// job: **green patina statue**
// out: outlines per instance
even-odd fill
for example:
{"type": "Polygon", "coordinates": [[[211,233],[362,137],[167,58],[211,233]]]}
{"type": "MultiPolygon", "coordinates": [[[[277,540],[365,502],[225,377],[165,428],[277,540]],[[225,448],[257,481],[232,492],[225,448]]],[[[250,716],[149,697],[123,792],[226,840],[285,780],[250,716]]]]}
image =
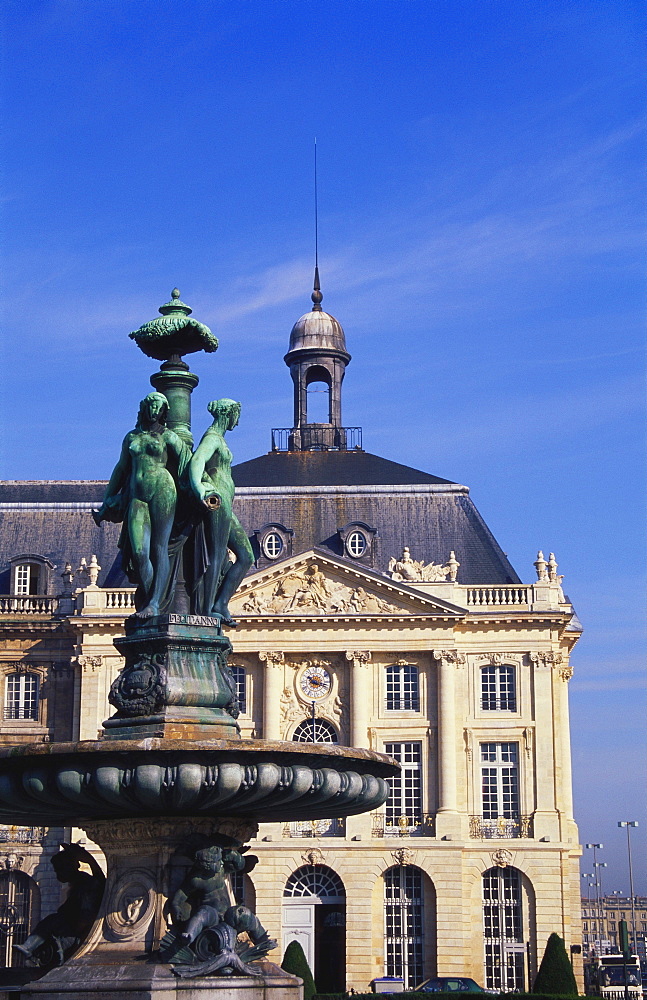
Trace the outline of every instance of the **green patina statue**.
{"type": "Polygon", "coordinates": [[[165,395],[153,391],[141,402],[136,427],[124,439],[120,457],[110,479],[101,508],[92,514],[97,525],[105,520],[125,523],[119,541],[124,571],[137,588],[135,618],[146,619],[170,610],[179,561],[183,557],[193,613],[216,617],[233,626],[228,604],[254,560],[251,545],[233,510],[234,485],[231,473],[232,455],[223,437],[239,423],[240,403],[227,399],[212,401],[207,408],[214,419],[193,455],[185,441],[165,425],[169,407],[165,395]],[[236,558],[232,563],[227,550],[236,558]]]}
{"type": "Polygon", "coordinates": [[[163,393],[151,392],[141,402],[136,426],[124,439],[120,457],[109,481],[101,508],[92,514],[98,526],[103,520],[125,522],[119,540],[123,567],[129,579],[139,586],[135,598],[136,616],[142,619],[158,615],[162,604],[168,604],[171,587],[171,565],[169,555],[169,542],[175,519],[179,483],[191,458],[190,450],[177,434],[166,426],[168,403],[163,393]]]}
{"type": "Polygon", "coordinates": [[[211,401],[207,407],[214,419],[212,425],[204,434],[190,462],[188,475],[191,489],[205,509],[198,531],[204,541],[204,548],[196,543],[196,550],[203,549],[205,564],[198,576],[194,590],[194,604],[196,612],[219,617],[226,624],[233,624],[228,603],[253,562],[253,553],[249,540],[233,510],[234,485],[231,473],[232,454],[224,440],[224,433],[234,429],[239,421],[241,404],[229,399],[211,401]],[[228,558],[228,549],[234,554],[235,563],[228,558]]]}
{"type": "Polygon", "coordinates": [[[227,877],[230,873],[250,871],[258,859],[253,856],[244,857],[239,851],[212,845],[194,850],[193,864],[184,881],[174,894],[170,902],[171,928],[160,943],[160,956],[163,961],[173,961],[176,975],[186,978],[208,975],[220,970],[254,974],[255,970],[245,963],[251,959],[262,957],[276,945],[253,912],[246,907],[232,902],[227,877]],[[247,936],[247,941],[237,939],[243,931],[247,936]]]}
{"type": "Polygon", "coordinates": [[[51,862],[59,881],[68,885],[67,897],[58,910],[42,919],[22,944],[14,945],[14,949],[27,958],[30,964],[42,967],[61,965],[84,940],[94,923],[102,900],[105,886],[105,876],[93,856],[79,844],[61,844],[61,851],[52,857],[51,862]],[[86,864],[90,869],[90,873],[81,870],[81,864],[86,864]]]}

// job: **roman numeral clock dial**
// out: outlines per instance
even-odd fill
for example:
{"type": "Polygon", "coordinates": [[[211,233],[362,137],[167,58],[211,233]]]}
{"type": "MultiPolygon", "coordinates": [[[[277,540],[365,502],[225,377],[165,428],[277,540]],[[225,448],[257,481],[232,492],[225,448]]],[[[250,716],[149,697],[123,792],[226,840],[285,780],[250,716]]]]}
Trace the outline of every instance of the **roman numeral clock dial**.
{"type": "Polygon", "coordinates": [[[320,699],[326,696],[330,693],[332,685],[332,679],[330,674],[323,667],[317,666],[310,666],[303,671],[300,680],[300,688],[304,695],[310,700],[320,699]]]}

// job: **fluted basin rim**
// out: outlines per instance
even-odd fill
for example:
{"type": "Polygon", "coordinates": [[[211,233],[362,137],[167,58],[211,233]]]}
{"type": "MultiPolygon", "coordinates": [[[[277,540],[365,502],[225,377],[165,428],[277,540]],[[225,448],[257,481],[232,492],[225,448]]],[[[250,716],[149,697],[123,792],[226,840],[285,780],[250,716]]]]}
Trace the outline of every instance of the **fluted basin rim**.
{"type": "Polygon", "coordinates": [[[371,750],[328,744],[312,744],[256,740],[191,740],[151,737],[138,740],[105,740],[7,746],[0,748],[0,821],[67,826],[79,820],[159,816],[245,817],[267,822],[297,819],[339,818],[377,808],[386,800],[389,788],[387,778],[397,775],[400,766],[391,758],[371,750]]]}

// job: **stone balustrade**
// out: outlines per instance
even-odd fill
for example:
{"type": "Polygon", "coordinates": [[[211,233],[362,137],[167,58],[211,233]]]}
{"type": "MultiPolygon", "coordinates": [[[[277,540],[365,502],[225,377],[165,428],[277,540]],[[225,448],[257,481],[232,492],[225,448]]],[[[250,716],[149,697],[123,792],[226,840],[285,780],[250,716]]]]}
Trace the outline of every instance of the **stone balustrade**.
{"type": "Polygon", "coordinates": [[[1,595],[0,600],[0,614],[17,615],[52,615],[56,612],[59,598],[53,596],[39,595],[1,595]]]}

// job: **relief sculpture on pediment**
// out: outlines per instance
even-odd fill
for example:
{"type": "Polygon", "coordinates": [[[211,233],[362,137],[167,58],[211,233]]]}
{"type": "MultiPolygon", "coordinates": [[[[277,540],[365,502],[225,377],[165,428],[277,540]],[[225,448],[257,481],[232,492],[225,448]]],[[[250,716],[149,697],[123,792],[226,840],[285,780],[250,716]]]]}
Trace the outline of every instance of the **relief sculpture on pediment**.
{"type": "Polygon", "coordinates": [[[333,614],[396,614],[399,609],[376,595],[368,592],[362,587],[351,588],[328,579],[320,570],[317,563],[313,563],[303,570],[291,572],[277,582],[271,590],[253,591],[243,602],[241,611],[253,614],[297,614],[304,613],[312,615],[333,614]]]}

